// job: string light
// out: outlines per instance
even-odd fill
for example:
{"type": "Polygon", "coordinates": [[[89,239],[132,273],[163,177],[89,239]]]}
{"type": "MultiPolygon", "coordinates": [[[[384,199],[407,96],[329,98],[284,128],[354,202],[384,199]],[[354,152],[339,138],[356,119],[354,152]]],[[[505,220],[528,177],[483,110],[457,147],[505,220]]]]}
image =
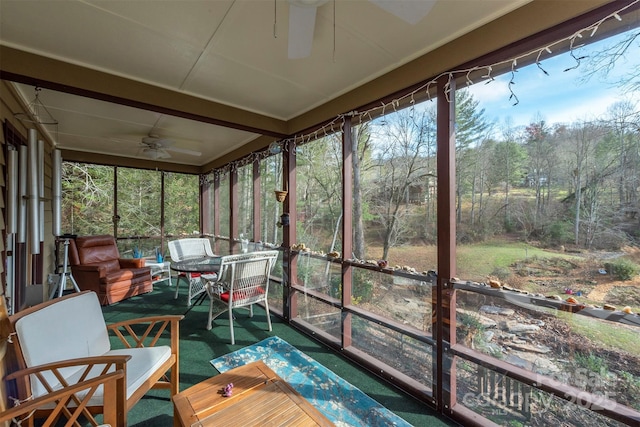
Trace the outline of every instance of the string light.
{"type": "Polygon", "coordinates": [[[473,67],[475,68],[469,70],[466,74],[466,82],[467,86],[474,84],[470,77],[471,72],[476,70],[477,67],[473,67]]]}
{"type": "MultiPolygon", "coordinates": [[[[415,101],[414,96],[424,91],[428,101],[433,101],[431,86],[437,86],[438,79],[448,75],[447,81],[444,86],[443,91],[447,102],[451,102],[450,96],[452,81],[458,76],[464,77],[467,86],[474,84],[471,74],[475,71],[482,70],[487,71],[479,77],[486,80],[485,85],[494,82],[493,69],[502,67],[511,64],[511,77],[508,84],[510,94],[509,99],[514,101],[513,106],[518,104],[519,100],[513,88],[515,84],[515,76],[517,71],[518,61],[535,56],[535,64],[546,75],[550,74],[542,67],[540,59],[544,53],[552,54],[553,47],[569,42],[569,54],[577,64],[563,71],[569,71],[579,67],[581,62],[587,56],[576,56],[575,51],[585,44],[576,44],[576,40],[583,38],[582,32],[590,31],[590,37],[594,36],[602,24],[611,19],[622,21],[621,13],[637,4],[640,0],[635,0],[592,24],[578,31],[567,37],[558,40],[541,48],[535,49],[508,59],[490,64],[443,72],[415,89],[398,98],[394,99],[387,103],[381,101],[380,106],[376,106],[364,111],[353,111],[339,115],[329,122],[305,136],[300,137],[301,143],[308,143],[317,138],[319,132],[323,132],[324,138],[328,136],[327,131],[334,133],[334,125],[340,120],[343,124],[345,117],[359,115],[361,122],[364,116],[370,121],[375,117],[382,117],[379,125],[386,125],[385,115],[386,109],[389,105],[396,111],[404,102],[414,105],[415,101]]],[[[216,173],[224,174],[229,172],[229,164],[222,168],[216,169],[216,173]]],[[[284,148],[288,142],[295,144],[296,135],[293,139],[285,139],[280,142],[284,148]]],[[[270,157],[269,150],[263,150],[260,158],[270,157]]]]}
{"type": "Polygon", "coordinates": [[[536,59],[536,64],[539,69],[546,75],[548,76],[550,74],[541,66],[540,61],[540,57],[544,51],[542,49],[538,54],[537,58],[536,59]]]}
{"type": "Polygon", "coordinates": [[[511,76],[510,80],[508,84],[508,88],[510,92],[510,95],[509,100],[511,100],[515,99],[514,103],[511,105],[515,106],[519,104],[519,100],[514,91],[513,90],[513,85],[515,85],[515,72],[516,74],[517,70],[515,67],[515,62],[513,67],[512,65],[511,76]]]}

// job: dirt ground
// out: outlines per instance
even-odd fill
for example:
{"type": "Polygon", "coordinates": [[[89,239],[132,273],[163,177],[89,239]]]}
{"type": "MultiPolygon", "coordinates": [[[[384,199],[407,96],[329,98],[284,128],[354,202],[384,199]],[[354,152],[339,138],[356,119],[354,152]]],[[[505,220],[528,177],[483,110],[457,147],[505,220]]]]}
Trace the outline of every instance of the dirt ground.
{"type": "Polygon", "coordinates": [[[604,270],[605,263],[623,256],[640,266],[640,248],[626,247],[619,252],[613,252],[575,253],[576,257],[570,260],[555,258],[532,260],[525,265],[519,265],[514,270],[514,275],[506,281],[514,287],[536,293],[541,293],[547,296],[557,294],[565,299],[571,295],[582,303],[598,305],[609,304],[615,306],[619,309],[628,306],[635,312],[640,312],[640,274],[630,280],[620,281],[604,270]]]}
{"type": "MultiPolygon", "coordinates": [[[[640,266],[640,248],[628,247],[619,252],[585,253],[576,252],[568,259],[557,257],[531,259],[526,264],[520,263],[511,267],[511,274],[502,283],[514,288],[548,296],[557,295],[564,300],[572,296],[581,303],[602,306],[606,304],[615,306],[620,310],[625,307],[630,307],[634,313],[640,313],[640,275],[636,275],[632,280],[620,281],[607,272],[602,271],[606,262],[622,256],[640,266]]],[[[512,318],[524,323],[544,325],[537,331],[525,339],[532,345],[547,347],[549,353],[539,356],[550,361],[566,373],[585,368],[576,360],[588,358],[596,363],[605,363],[607,380],[595,392],[611,393],[616,402],[640,410],[640,354],[604,345],[577,332],[566,319],[542,311],[528,310],[504,302],[504,306],[515,310],[512,318]]],[[[373,311],[383,310],[380,315],[388,315],[390,310],[394,319],[428,331],[430,327],[431,300],[429,296],[421,296],[409,287],[400,286],[392,292],[374,292],[374,304],[365,304],[373,311]]],[[[571,405],[565,405],[564,409],[573,421],[566,421],[564,425],[571,426],[585,425],[593,421],[588,414],[571,405]]],[[[483,297],[466,292],[459,295],[458,304],[462,307],[467,306],[468,310],[478,311],[483,297]]],[[[525,424],[535,426],[543,426],[555,422],[557,414],[551,410],[540,414],[534,414],[525,424]]],[[[462,372],[459,383],[461,394],[474,391],[475,377],[466,379],[462,372]]],[[[504,343],[497,331],[490,342],[503,348],[509,348],[508,338],[504,343]]],[[[639,328],[616,323],[616,328],[624,328],[637,334],[639,328]]],[[[482,313],[499,323],[505,316],[482,313]]],[[[612,426],[607,419],[592,425],[612,426]]]]}

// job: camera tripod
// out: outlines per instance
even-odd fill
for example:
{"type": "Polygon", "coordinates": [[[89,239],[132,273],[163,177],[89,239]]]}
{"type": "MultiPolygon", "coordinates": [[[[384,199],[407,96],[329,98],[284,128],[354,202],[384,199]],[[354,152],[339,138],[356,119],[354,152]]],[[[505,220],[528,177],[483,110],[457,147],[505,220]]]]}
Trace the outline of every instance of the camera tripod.
{"type": "Polygon", "coordinates": [[[54,298],[57,290],[58,298],[62,296],[66,286],[67,277],[70,279],[76,292],[81,292],[71,272],[68,268],[68,253],[69,239],[65,237],[64,242],[64,248],[63,269],[58,279],[56,286],[52,290],[50,294],[49,299],[54,298]]]}

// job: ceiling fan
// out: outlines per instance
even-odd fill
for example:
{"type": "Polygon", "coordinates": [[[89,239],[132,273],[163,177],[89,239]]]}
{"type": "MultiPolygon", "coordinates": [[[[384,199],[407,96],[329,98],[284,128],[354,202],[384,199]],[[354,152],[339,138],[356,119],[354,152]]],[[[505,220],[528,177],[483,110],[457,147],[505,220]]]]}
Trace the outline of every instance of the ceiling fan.
{"type": "Polygon", "coordinates": [[[195,156],[201,156],[202,153],[192,150],[174,147],[175,142],[173,140],[166,138],[162,138],[155,135],[150,135],[141,139],[141,153],[145,156],[154,160],[170,158],[171,156],[170,152],[182,153],[195,156]]]}
{"type": "MultiPolygon", "coordinates": [[[[293,59],[304,58],[310,56],[313,40],[317,8],[328,2],[330,0],[288,0],[289,8],[288,58],[293,59]]],[[[427,15],[437,0],[368,0],[387,12],[392,14],[410,24],[415,25],[427,15]]]]}

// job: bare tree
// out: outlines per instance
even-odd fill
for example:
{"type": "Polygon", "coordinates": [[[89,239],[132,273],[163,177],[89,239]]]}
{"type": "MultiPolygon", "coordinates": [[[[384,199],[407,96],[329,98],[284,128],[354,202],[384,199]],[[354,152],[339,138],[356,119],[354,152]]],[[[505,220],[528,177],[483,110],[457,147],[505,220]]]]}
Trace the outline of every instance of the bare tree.
{"type": "MultiPolygon", "coordinates": [[[[582,80],[587,81],[593,77],[597,76],[604,79],[610,77],[610,73],[616,68],[616,64],[620,61],[627,62],[632,59],[628,54],[628,50],[635,44],[640,45],[640,30],[634,29],[622,37],[618,38],[612,38],[613,42],[603,46],[601,49],[593,52],[583,58],[585,71],[582,80]]],[[[625,66],[625,73],[615,77],[615,84],[628,91],[640,90],[640,67],[631,62],[631,66],[625,66]]]]}
{"type": "Polygon", "coordinates": [[[429,143],[428,127],[424,126],[423,120],[429,120],[425,112],[402,110],[385,118],[386,123],[380,127],[378,136],[379,140],[376,145],[376,158],[379,171],[379,175],[376,181],[377,193],[374,197],[374,205],[376,220],[381,226],[383,245],[383,258],[388,259],[389,249],[397,243],[407,231],[408,222],[403,220],[409,210],[408,202],[411,186],[422,186],[421,181],[426,172],[425,160],[429,143]]]}
{"type": "Polygon", "coordinates": [[[607,122],[612,129],[614,141],[615,149],[618,159],[619,174],[618,179],[618,190],[620,206],[635,206],[638,202],[638,188],[640,185],[640,179],[639,175],[640,171],[640,138],[638,138],[638,123],[640,120],[640,112],[637,111],[636,104],[630,101],[623,101],[615,103],[609,107],[607,122]]]}
{"type": "Polygon", "coordinates": [[[361,259],[365,257],[365,241],[363,219],[364,213],[363,208],[362,169],[365,158],[369,155],[371,138],[368,122],[359,126],[352,127],[352,135],[353,153],[352,157],[353,179],[353,257],[361,259]]]}
{"type": "MultiPolygon", "coordinates": [[[[593,174],[595,158],[594,150],[604,133],[602,128],[596,124],[585,121],[573,124],[569,132],[569,139],[572,143],[574,160],[573,178],[575,191],[574,210],[574,242],[577,246],[580,241],[581,216],[583,201],[583,188],[584,182],[588,179],[587,174],[593,174]]],[[[598,205],[594,197],[591,197],[591,203],[589,209],[589,217],[593,220],[598,217],[595,209],[598,205]]],[[[593,235],[592,231],[586,235],[593,235]]]]}
{"type": "Polygon", "coordinates": [[[551,170],[549,160],[553,154],[554,150],[551,141],[550,129],[540,114],[537,114],[531,124],[527,126],[525,132],[527,141],[526,145],[529,157],[529,171],[527,177],[527,184],[535,189],[536,205],[536,223],[539,223],[542,218],[545,208],[545,203],[548,198],[548,193],[544,192],[549,188],[551,170]]]}

